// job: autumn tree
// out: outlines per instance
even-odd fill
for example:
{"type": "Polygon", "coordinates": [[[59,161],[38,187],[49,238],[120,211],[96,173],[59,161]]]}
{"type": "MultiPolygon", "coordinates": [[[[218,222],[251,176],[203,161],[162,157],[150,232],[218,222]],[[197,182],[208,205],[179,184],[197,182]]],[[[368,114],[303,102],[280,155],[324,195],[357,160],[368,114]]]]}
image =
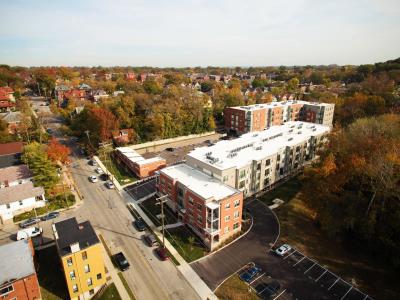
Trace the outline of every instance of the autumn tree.
{"type": "Polygon", "coordinates": [[[47,154],[50,159],[57,163],[57,162],[66,163],[70,160],[68,158],[71,153],[71,149],[68,147],[59,143],[57,139],[53,137],[50,141],[47,148],[47,154]]]}

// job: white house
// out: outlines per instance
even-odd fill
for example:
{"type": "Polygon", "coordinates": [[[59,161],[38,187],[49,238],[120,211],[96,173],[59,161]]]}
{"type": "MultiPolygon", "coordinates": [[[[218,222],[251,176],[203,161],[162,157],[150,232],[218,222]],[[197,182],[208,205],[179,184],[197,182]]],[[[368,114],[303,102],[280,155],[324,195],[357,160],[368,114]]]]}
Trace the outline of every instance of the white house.
{"type": "Polygon", "coordinates": [[[35,208],[42,207],[46,204],[44,188],[40,187],[34,187],[31,181],[24,183],[11,186],[0,189],[0,224],[12,222],[14,216],[31,210],[35,208]]]}
{"type": "Polygon", "coordinates": [[[0,189],[11,187],[17,185],[26,183],[31,181],[33,176],[32,173],[26,165],[18,165],[16,166],[12,166],[0,169],[0,189]]]}

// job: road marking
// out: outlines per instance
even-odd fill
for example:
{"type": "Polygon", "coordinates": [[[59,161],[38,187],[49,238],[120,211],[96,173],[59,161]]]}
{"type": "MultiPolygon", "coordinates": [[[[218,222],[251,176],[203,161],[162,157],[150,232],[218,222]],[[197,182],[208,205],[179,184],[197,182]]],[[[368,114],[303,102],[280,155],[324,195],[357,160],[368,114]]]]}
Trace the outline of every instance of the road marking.
{"type": "Polygon", "coordinates": [[[307,257],[303,256],[300,260],[293,265],[293,267],[297,265],[299,263],[307,257]]]}
{"type": "Polygon", "coordinates": [[[362,299],[365,300],[368,298],[368,295],[367,295],[362,299]]]}
{"type": "Polygon", "coordinates": [[[273,299],[274,300],[280,297],[286,290],[286,289],[282,291],[278,296],[273,299]]]}
{"type": "Polygon", "coordinates": [[[248,285],[250,285],[254,282],[266,274],[264,273],[262,274],[249,283],[248,285]]]}
{"type": "Polygon", "coordinates": [[[338,282],[340,278],[337,278],[335,282],[328,288],[328,291],[338,282]]]}
{"type": "Polygon", "coordinates": [[[345,298],[348,293],[352,290],[352,286],[350,286],[349,290],[345,293],[341,299],[342,300],[345,298]]]}
{"type": "Polygon", "coordinates": [[[303,273],[305,274],[314,267],[317,263],[315,261],[314,264],[308,269],[303,273]]]}
{"type": "Polygon", "coordinates": [[[292,252],[287,256],[283,258],[283,260],[287,259],[287,258],[296,252],[298,251],[296,250],[295,250],[292,252]]]}
{"type": "Polygon", "coordinates": [[[316,282],[326,273],[329,271],[325,269],[325,271],[314,281],[316,282]]]}

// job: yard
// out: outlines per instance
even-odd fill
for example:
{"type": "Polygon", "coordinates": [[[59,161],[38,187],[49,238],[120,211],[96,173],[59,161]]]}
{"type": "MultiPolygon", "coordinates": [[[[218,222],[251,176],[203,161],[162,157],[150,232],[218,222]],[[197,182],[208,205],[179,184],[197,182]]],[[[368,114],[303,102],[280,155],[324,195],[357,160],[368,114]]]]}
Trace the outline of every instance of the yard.
{"type": "Polygon", "coordinates": [[[272,192],[272,196],[268,194],[264,195],[262,201],[268,201],[274,198],[280,198],[286,202],[275,210],[280,222],[280,239],[277,244],[287,243],[293,246],[317,261],[361,290],[376,299],[394,299],[398,297],[400,293],[400,288],[396,282],[390,282],[390,278],[396,278],[396,274],[380,261],[378,256],[371,257],[367,255],[365,249],[363,249],[353,241],[342,241],[337,238],[328,236],[318,227],[314,221],[314,211],[305,205],[304,199],[300,189],[301,184],[296,178],[287,182],[272,192]]]}
{"type": "Polygon", "coordinates": [[[111,172],[121,185],[123,185],[135,182],[137,179],[132,173],[123,166],[116,162],[113,156],[110,152],[101,152],[103,153],[99,153],[99,157],[102,162],[105,166],[109,172],[111,172]]]}
{"type": "Polygon", "coordinates": [[[98,300],[110,300],[108,299],[122,300],[122,299],[118,292],[117,288],[116,288],[114,283],[110,283],[112,284],[108,285],[104,292],[102,293],[100,297],[96,297],[93,299],[98,300]]]}
{"type": "Polygon", "coordinates": [[[267,192],[258,199],[262,201],[268,205],[272,205],[273,203],[272,201],[276,199],[277,198],[282,200],[286,202],[291,200],[301,189],[302,185],[301,186],[301,181],[297,178],[299,177],[295,177],[283,183],[278,183],[278,185],[272,190],[267,192]]]}
{"type": "Polygon", "coordinates": [[[56,300],[69,299],[68,291],[65,282],[64,277],[58,256],[56,247],[52,246],[45,249],[41,250],[35,252],[35,256],[37,260],[37,271],[39,283],[43,300],[56,300]]]}
{"type": "Polygon", "coordinates": [[[179,227],[173,228],[166,230],[166,236],[169,241],[184,259],[189,263],[202,257],[207,254],[207,250],[198,237],[184,225],[179,227]]]}
{"type": "Polygon", "coordinates": [[[234,274],[221,285],[216,291],[216,296],[221,300],[259,300],[259,298],[254,292],[249,292],[249,288],[247,284],[241,280],[237,274],[234,274]]]}
{"type": "Polygon", "coordinates": [[[66,208],[71,206],[74,205],[75,201],[75,196],[72,194],[66,194],[65,197],[62,193],[58,195],[47,198],[48,202],[46,206],[39,208],[36,209],[36,213],[35,214],[35,210],[32,210],[16,216],[14,218],[14,222],[18,222],[26,219],[35,217],[36,215],[38,216],[60,209],[66,208]]]}
{"type": "MultiPolygon", "coordinates": [[[[157,218],[158,217],[156,216],[161,214],[161,205],[158,205],[157,202],[156,197],[151,197],[150,199],[143,201],[140,205],[143,210],[156,226],[161,226],[161,219],[157,218]]],[[[165,205],[164,206],[164,210],[165,220],[164,218],[165,225],[170,224],[176,223],[177,222],[177,218],[171,210],[165,205]]]]}

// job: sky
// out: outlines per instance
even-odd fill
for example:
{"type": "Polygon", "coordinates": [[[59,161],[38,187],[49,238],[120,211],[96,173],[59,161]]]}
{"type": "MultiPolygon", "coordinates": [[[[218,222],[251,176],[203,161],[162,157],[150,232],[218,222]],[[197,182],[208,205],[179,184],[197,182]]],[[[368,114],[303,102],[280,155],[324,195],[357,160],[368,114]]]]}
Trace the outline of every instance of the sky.
{"type": "Polygon", "coordinates": [[[208,0],[0,0],[0,64],[31,66],[61,65],[66,66],[147,66],[162,67],[227,66],[256,66],[346,64],[365,64],[389,60],[400,56],[400,0],[208,0]]]}

